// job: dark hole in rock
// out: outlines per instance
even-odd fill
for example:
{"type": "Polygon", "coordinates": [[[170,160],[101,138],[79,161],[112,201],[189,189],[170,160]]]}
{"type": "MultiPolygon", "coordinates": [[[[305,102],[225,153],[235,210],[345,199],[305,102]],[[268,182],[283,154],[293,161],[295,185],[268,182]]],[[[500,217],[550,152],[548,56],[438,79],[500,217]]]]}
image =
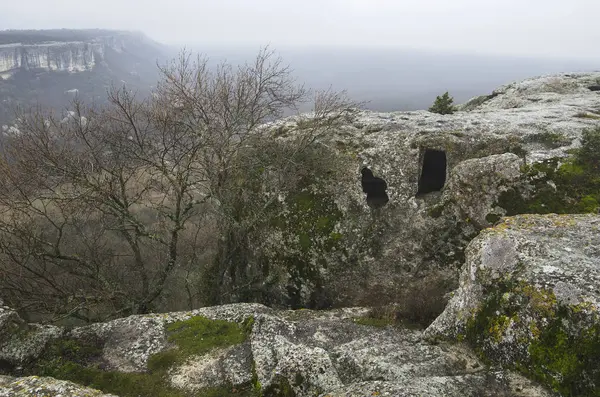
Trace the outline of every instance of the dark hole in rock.
{"type": "Polygon", "coordinates": [[[386,192],[387,188],[387,183],[381,178],[374,176],[372,171],[366,167],[361,170],[362,177],[361,181],[363,192],[367,194],[366,200],[368,205],[372,208],[380,208],[386,205],[389,200],[388,196],[386,192]]]}
{"type": "Polygon", "coordinates": [[[446,179],[446,170],[447,166],[446,153],[443,151],[427,149],[424,154],[423,163],[421,174],[419,181],[417,195],[421,195],[437,191],[441,191],[444,186],[446,179]]]}
{"type": "Polygon", "coordinates": [[[0,375],[14,374],[13,373],[15,369],[15,366],[8,361],[6,360],[0,359],[0,375]]]}
{"type": "Polygon", "coordinates": [[[600,91],[600,85],[591,85],[593,86],[589,86],[588,89],[592,91],[600,91]]]}

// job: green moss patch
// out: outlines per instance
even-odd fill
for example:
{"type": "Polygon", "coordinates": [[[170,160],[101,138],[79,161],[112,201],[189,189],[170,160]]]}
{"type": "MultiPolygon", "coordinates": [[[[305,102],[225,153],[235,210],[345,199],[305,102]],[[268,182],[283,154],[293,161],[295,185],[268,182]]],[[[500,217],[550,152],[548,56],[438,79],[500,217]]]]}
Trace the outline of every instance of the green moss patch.
{"type": "Polygon", "coordinates": [[[441,204],[438,204],[428,209],[428,215],[433,218],[439,218],[443,213],[445,207],[441,204]]]}
{"type": "Polygon", "coordinates": [[[322,308],[322,302],[317,301],[317,296],[323,292],[323,282],[319,267],[326,267],[328,255],[342,247],[344,243],[344,235],[336,231],[336,226],[341,222],[343,215],[334,201],[334,197],[315,181],[306,181],[306,187],[302,191],[287,195],[285,203],[286,211],[281,213],[273,223],[273,227],[279,229],[285,241],[289,244],[287,249],[275,254],[268,261],[281,264],[286,267],[291,277],[287,288],[289,299],[287,303],[293,310],[304,307],[317,308],[322,308]],[[306,306],[306,299],[301,294],[307,285],[315,290],[314,299],[306,306]],[[319,191],[312,191],[312,183],[319,191]]]}
{"type": "Polygon", "coordinates": [[[541,332],[539,337],[529,346],[529,351],[533,365],[525,371],[535,378],[549,385],[564,396],[600,396],[600,366],[598,362],[600,355],[600,325],[597,323],[591,327],[583,328],[578,335],[573,335],[573,331],[568,329],[568,325],[564,323],[563,318],[573,317],[573,313],[564,307],[559,310],[556,316],[541,332]]]}
{"type": "Polygon", "coordinates": [[[275,379],[271,385],[260,392],[260,397],[296,397],[296,394],[293,389],[292,386],[287,378],[280,376],[275,379]]]}
{"type": "MultiPolygon", "coordinates": [[[[506,210],[506,215],[510,216],[520,214],[544,214],[555,213],[559,214],[576,213],[597,213],[600,209],[600,127],[592,130],[587,130],[582,133],[582,147],[574,151],[571,157],[561,164],[558,159],[553,159],[527,166],[522,167],[524,187],[509,189],[501,194],[496,204],[506,210]]],[[[555,139],[551,137],[547,139],[555,139]]]]}
{"type": "Polygon", "coordinates": [[[523,169],[526,180],[533,188],[530,193],[522,189],[516,188],[510,189],[502,193],[499,197],[497,205],[505,209],[507,217],[519,214],[544,214],[555,213],[559,214],[582,213],[596,213],[600,207],[600,179],[585,167],[572,160],[559,166],[557,160],[549,160],[523,169]]]}
{"type": "Polygon", "coordinates": [[[187,397],[254,396],[252,385],[225,385],[215,388],[209,388],[193,393],[174,388],[168,380],[167,371],[175,365],[184,363],[189,356],[206,354],[214,348],[223,348],[244,342],[252,328],[254,319],[250,317],[242,325],[220,320],[212,320],[199,316],[189,319],[168,324],[166,328],[169,342],[173,344],[174,348],[155,354],[149,358],[148,371],[143,373],[125,373],[114,371],[105,371],[106,364],[102,358],[103,341],[92,338],[83,339],[65,338],[55,340],[48,344],[40,358],[25,369],[26,375],[48,376],[72,382],[124,397],[187,397]]]}
{"type": "Polygon", "coordinates": [[[245,341],[249,330],[250,330],[254,319],[250,318],[241,326],[235,323],[219,320],[213,320],[200,316],[196,316],[184,321],[180,321],[169,324],[166,327],[168,337],[168,341],[176,346],[176,348],[164,351],[151,356],[148,362],[149,369],[154,370],[167,369],[178,364],[182,364],[191,356],[202,355],[215,348],[222,348],[239,344],[245,341]]]}
{"type": "Polygon", "coordinates": [[[507,280],[496,284],[493,289],[485,292],[486,300],[473,314],[467,322],[465,339],[470,342],[485,360],[511,367],[547,385],[564,396],[599,397],[600,392],[600,320],[596,312],[581,305],[562,305],[558,303],[552,291],[538,288],[525,283],[507,280]]]}
{"type": "Polygon", "coordinates": [[[488,213],[486,216],[485,220],[491,224],[494,224],[500,220],[501,218],[501,216],[497,214],[492,213],[488,213]]]}

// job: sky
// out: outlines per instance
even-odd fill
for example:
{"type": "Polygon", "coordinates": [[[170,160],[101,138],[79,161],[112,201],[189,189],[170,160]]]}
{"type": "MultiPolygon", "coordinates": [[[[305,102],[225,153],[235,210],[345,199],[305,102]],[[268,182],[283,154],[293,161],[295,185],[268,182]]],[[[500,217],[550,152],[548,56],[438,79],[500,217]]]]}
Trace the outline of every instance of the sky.
{"type": "Polygon", "coordinates": [[[360,48],[407,48],[427,50],[484,54],[563,58],[600,59],[598,52],[600,41],[600,0],[23,0],[8,1],[0,7],[0,29],[89,28],[105,28],[138,30],[163,43],[180,46],[189,45],[259,46],[269,44],[277,48],[288,47],[338,46],[360,48]]]}

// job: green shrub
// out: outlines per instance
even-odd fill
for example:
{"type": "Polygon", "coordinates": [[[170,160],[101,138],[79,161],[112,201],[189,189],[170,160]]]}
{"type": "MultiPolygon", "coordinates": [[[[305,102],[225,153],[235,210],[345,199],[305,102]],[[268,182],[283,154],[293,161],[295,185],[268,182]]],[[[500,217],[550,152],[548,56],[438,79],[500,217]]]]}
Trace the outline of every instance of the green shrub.
{"type": "Polygon", "coordinates": [[[515,188],[507,190],[499,196],[498,205],[506,210],[506,215],[510,216],[524,213],[537,214],[555,213],[559,214],[578,213],[597,213],[600,208],[600,127],[582,132],[581,148],[574,151],[572,157],[559,166],[559,160],[555,159],[540,162],[523,168],[524,178],[530,186],[525,189],[515,188]]]}
{"type": "Polygon", "coordinates": [[[453,98],[449,96],[449,92],[445,92],[442,96],[437,96],[435,101],[433,105],[429,109],[430,112],[441,114],[450,114],[455,113],[456,109],[453,105],[453,98]]]}
{"type": "Polygon", "coordinates": [[[596,173],[600,172],[600,126],[593,129],[584,130],[582,134],[581,147],[576,155],[576,158],[579,164],[586,167],[590,173],[596,173]]]}

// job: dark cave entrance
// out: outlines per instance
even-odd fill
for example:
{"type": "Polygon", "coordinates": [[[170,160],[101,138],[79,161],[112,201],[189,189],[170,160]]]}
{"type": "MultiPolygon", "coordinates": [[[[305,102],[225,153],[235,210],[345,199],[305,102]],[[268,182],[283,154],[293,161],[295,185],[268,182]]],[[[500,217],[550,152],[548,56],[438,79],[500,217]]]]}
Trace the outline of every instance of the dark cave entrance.
{"type": "Polygon", "coordinates": [[[381,208],[387,204],[389,200],[389,198],[386,192],[387,188],[387,182],[381,178],[374,176],[372,171],[369,168],[365,167],[361,171],[361,183],[363,192],[367,194],[366,198],[368,206],[374,209],[381,208]]]}
{"type": "Polygon", "coordinates": [[[423,195],[431,192],[440,191],[443,189],[446,179],[447,161],[445,151],[427,149],[424,154],[421,174],[418,185],[418,190],[417,195],[423,195]]]}

